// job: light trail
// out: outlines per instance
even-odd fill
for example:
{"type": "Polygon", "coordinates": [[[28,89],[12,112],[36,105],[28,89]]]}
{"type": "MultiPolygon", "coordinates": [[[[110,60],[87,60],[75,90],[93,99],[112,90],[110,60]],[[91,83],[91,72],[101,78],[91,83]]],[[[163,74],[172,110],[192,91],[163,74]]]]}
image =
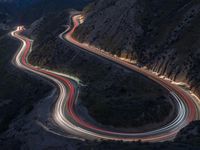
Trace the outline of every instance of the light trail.
{"type": "Polygon", "coordinates": [[[79,83],[79,79],[60,73],[53,71],[34,66],[28,63],[28,56],[32,49],[32,40],[29,39],[19,34],[25,29],[23,27],[19,27],[11,33],[12,36],[20,40],[22,44],[21,48],[19,50],[16,54],[13,59],[13,64],[14,64],[21,69],[36,74],[54,82],[57,86],[59,90],[59,95],[57,99],[53,113],[53,118],[56,124],[63,130],[71,134],[85,139],[94,140],[102,140],[100,139],[109,140],[138,141],[139,140],[151,142],[170,140],[174,138],[178,131],[187,125],[191,121],[196,119],[197,112],[196,109],[197,108],[195,104],[188,95],[177,86],[173,85],[167,81],[161,79],[149,72],[138,68],[118,58],[108,54],[101,51],[96,50],[94,47],[90,47],[86,44],[82,44],[73,39],[71,35],[75,30],[78,25],[77,15],[73,17],[74,26],[71,30],[69,25],[67,30],[58,36],[63,40],[67,40],[69,43],[74,45],[78,48],[88,53],[102,57],[108,60],[140,73],[163,86],[163,87],[167,89],[173,98],[178,112],[176,117],[173,121],[159,129],[142,133],[128,133],[118,132],[112,131],[98,127],[82,119],[75,111],[75,102],[78,97],[78,89],[74,83],[79,83]]]}
{"type": "MultiPolygon", "coordinates": [[[[198,107],[191,97],[176,85],[172,85],[169,81],[166,81],[151,73],[150,72],[143,69],[138,68],[138,67],[133,65],[126,61],[123,61],[123,59],[121,59],[99,49],[93,46],[91,46],[86,43],[80,43],[72,37],[72,35],[77,27],[78,27],[79,23],[78,19],[80,18],[80,15],[76,15],[72,17],[73,24],[74,24],[73,28],[69,31],[70,27],[68,25],[68,29],[64,32],[59,35],[59,36],[62,40],[66,40],[69,44],[70,43],[84,51],[97,56],[102,57],[105,59],[123,66],[131,70],[133,70],[142,74],[161,85],[170,92],[170,93],[175,99],[177,103],[177,107],[178,113],[177,117],[171,123],[166,126],[165,126],[160,129],[153,131],[145,133],[135,134],[137,136],[142,136],[154,134],[158,134],[158,132],[161,136],[159,136],[152,138],[146,139],[144,138],[140,140],[146,141],[150,141],[154,139],[155,139],[163,141],[162,140],[163,136],[165,140],[167,140],[167,138],[171,138],[172,134],[170,133],[169,136],[167,135],[169,132],[173,131],[173,136],[175,136],[179,130],[186,126],[189,123],[194,120],[196,120],[199,113],[199,109],[197,109],[198,107]],[[162,136],[162,131],[166,135],[162,136]]],[[[128,135],[132,135],[130,134],[125,134],[128,135]]],[[[101,129],[97,129],[100,130],[101,132],[101,129]]]]}

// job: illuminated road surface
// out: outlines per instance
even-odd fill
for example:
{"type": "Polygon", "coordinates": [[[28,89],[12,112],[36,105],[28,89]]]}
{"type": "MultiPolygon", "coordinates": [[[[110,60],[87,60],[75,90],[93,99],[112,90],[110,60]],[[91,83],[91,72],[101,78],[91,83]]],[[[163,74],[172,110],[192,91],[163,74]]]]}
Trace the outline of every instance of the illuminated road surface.
{"type": "MultiPolygon", "coordinates": [[[[80,48],[80,49],[93,55],[96,55],[123,66],[129,69],[140,73],[144,75],[150,79],[158,83],[168,90],[175,100],[177,111],[178,109],[178,114],[177,116],[172,122],[165,126],[157,130],[149,132],[136,134],[113,133],[108,131],[97,128],[98,132],[109,134],[118,135],[123,135],[130,136],[129,139],[132,135],[132,140],[135,137],[136,140],[140,139],[144,141],[159,141],[168,140],[174,138],[179,130],[186,126],[189,123],[194,120],[196,120],[199,114],[199,111],[197,106],[197,102],[194,102],[192,97],[191,96],[176,85],[170,83],[170,82],[160,78],[154,74],[149,72],[149,71],[142,69],[134,65],[120,59],[106,52],[99,50],[99,49],[89,45],[85,43],[80,43],[72,37],[72,35],[76,28],[78,27],[79,23],[79,19],[80,15],[76,15],[72,17],[73,25],[73,27],[70,31],[70,26],[64,33],[60,34],[60,38],[67,41],[75,46],[80,48]]],[[[89,126],[85,125],[86,127],[89,126]]]]}
{"type": "Polygon", "coordinates": [[[125,67],[143,74],[149,78],[160,84],[168,90],[172,96],[175,102],[176,107],[178,112],[176,117],[173,121],[159,129],[147,132],[141,133],[128,133],[118,132],[112,131],[98,127],[82,119],[79,115],[75,113],[75,102],[78,97],[78,90],[77,86],[78,82],[75,78],[69,79],[69,77],[63,74],[33,66],[29,64],[27,58],[32,49],[32,41],[29,39],[19,34],[24,30],[22,27],[18,27],[16,30],[11,33],[12,36],[20,40],[22,45],[16,54],[13,59],[13,63],[19,68],[25,71],[28,71],[36,74],[54,82],[54,83],[59,89],[59,95],[56,102],[52,115],[55,122],[62,130],[73,135],[84,139],[97,140],[103,139],[106,140],[114,140],[135,141],[139,140],[152,142],[159,141],[163,141],[173,139],[179,130],[187,125],[191,121],[196,119],[197,112],[195,103],[192,100],[189,95],[182,91],[179,87],[159,78],[156,76],[144,70],[142,70],[134,66],[119,59],[90,47],[84,44],[79,43],[70,36],[78,25],[77,17],[76,15],[73,19],[75,25],[71,31],[69,26],[68,29],[59,36],[64,40],[66,38],[68,42],[72,43],[83,50],[92,54],[94,54],[104,58],[121,65],[125,67]]]}

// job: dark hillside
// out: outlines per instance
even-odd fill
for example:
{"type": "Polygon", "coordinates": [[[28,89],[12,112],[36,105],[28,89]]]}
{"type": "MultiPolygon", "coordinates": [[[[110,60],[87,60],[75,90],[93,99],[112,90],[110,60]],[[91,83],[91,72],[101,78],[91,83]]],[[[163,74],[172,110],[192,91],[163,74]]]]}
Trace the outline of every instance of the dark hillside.
{"type": "Polygon", "coordinates": [[[99,47],[119,56],[126,57],[130,59],[135,59],[142,65],[144,65],[151,69],[176,81],[182,81],[188,83],[196,94],[200,96],[200,71],[199,67],[200,61],[200,31],[199,27],[200,23],[200,0],[150,0],[101,0],[93,3],[86,7],[84,14],[86,18],[85,22],[78,28],[74,36],[81,42],[86,42],[99,47]]]}

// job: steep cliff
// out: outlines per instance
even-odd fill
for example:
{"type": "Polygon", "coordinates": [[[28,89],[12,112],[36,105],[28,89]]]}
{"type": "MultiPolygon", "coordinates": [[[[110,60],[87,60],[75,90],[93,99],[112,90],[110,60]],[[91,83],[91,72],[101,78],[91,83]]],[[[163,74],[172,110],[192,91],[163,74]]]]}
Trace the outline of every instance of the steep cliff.
{"type": "Polygon", "coordinates": [[[200,1],[196,0],[150,0],[99,0],[89,5],[83,12],[86,18],[84,23],[79,26],[74,35],[80,42],[86,42],[106,50],[114,54],[131,59],[136,59],[142,65],[146,65],[148,68],[167,76],[176,81],[182,81],[188,83],[193,91],[200,96],[199,88],[200,78],[200,68],[198,67],[200,63],[200,1]]]}

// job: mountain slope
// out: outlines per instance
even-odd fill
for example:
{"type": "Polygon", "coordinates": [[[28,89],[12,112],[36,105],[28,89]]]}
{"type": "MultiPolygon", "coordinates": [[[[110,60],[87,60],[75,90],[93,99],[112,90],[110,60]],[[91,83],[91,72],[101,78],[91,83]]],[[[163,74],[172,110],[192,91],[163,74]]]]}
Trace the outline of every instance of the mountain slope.
{"type": "Polygon", "coordinates": [[[200,23],[200,1],[194,0],[162,0],[158,1],[154,0],[151,1],[147,0],[99,0],[101,1],[96,1],[88,6],[83,13],[86,17],[85,21],[77,30],[74,35],[80,42],[86,42],[111,52],[120,56],[132,59],[136,59],[141,65],[145,65],[149,68],[162,74],[176,81],[182,81],[188,83],[196,94],[200,95],[199,89],[200,79],[200,71],[199,67],[200,61],[200,31],[199,27],[200,23]]]}

